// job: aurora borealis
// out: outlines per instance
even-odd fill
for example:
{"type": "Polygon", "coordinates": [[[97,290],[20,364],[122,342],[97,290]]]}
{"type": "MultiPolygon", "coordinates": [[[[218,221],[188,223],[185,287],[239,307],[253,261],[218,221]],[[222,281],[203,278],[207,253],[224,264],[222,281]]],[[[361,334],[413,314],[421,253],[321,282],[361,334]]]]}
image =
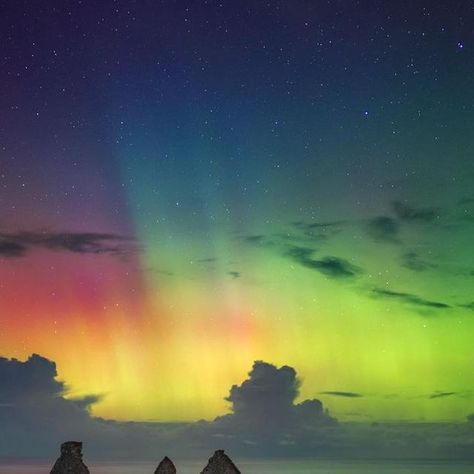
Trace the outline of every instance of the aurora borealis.
{"type": "Polygon", "coordinates": [[[472,2],[304,1],[83,1],[41,2],[5,1],[1,6],[0,214],[0,357],[26,359],[34,352],[56,362],[59,379],[69,387],[67,398],[97,395],[92,414],[114,420],[207,421],[228,412],[228,388],[243,381],[256,359],[296,368],[302,380],[300,399],[319,398],[338,420],[458,422],[473,412],[474,257],[473,62],[472,2]]]}

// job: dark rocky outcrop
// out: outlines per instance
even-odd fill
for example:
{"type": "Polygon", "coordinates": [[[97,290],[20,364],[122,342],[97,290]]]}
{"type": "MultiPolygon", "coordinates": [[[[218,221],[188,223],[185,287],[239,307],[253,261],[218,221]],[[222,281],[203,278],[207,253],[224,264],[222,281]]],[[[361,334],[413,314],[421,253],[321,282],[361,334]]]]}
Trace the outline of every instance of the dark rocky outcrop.
{"type": "Polygon", "coordinates": [[[61,448],[61,454],[54,465],[51,471],[51,474],[89,474],[89,470],[82,460],[82,442],[72,441],[62,443],[61,448]]]}
{"type": "Polygon", "coordinates": [[[160,463],[155,471],[155,474],[176,474],[176,469],[172,461],[167,457],[165,457],[160,463]]]}
{"type": "Polygon", "coordinates": [[[202,474],[240,474],[240,472],[228,456],[224,452],[224,450],[217,450],[211,458],[210,458],[208,463],[201,473],[202,474]]]}

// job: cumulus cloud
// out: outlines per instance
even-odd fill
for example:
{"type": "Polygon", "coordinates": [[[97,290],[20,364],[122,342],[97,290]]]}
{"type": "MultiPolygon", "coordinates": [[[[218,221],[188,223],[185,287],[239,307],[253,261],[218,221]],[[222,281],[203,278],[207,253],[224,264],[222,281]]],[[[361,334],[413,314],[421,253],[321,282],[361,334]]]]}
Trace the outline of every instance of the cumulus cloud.
{"type": "Polygon", "coordinates": [[[248,455],[265,456],[274,456],[284,452],[289,453],[300,450],[304,446],[303,439],[308,438],[313,445],[323,436],[323,432],[334,429],[337,424],[336,420],[325,410],[321,401],[316,399],[308,399],[296,404],[301,383],[294,368],[287,366],[278,367],[272,364],[256,360],[246,379],[239,385],[232,386],[226,399],[231,405],[231,413],[220,417],[209,423],[203,422],[190,427],[188,433],[194,441],[199,439],[203,442],[219,442],[224,448],[248,455]]]}
{"type": "Polygon", "coordinates": [[[81,398],[71,399],[66,398],[68,389],[64,382],[58,380],[55,362],[34,354],[25,361],[0,357],[0,456],[45,456],[55,457],[60,442],[69,439],[80,439],[86,443],[90,455],[99,457],[106,456],[120,457],[120,455],[127,457],[145,456],[152,453],[152,443],[166,445],[161,439],[162,426],[158,425],[153,426],[109,421],[93,417],[90,412],[91,406],[101,400],[101,395],[89,395],[81,398]]]}
{"type": "Polygon", "coordinates": [[[233,385],[226,400],[231,403],[232,414],[229,415],[230,419],[256,426],[272,424],[282,427],[292,423],[299,417],[300,410],[307,411],[313,408],[312,416],[314,420],[324,423],[334,421],[323,409],[321,401],[315,400],[308,400],[302,404],[294,404],[299,393],[300,381],[297,377],[295,369],[288,366],[283,366],[279,368],[274,365],[257,360],[249,373],[249,377],[240,385],[233,385]]]}
{"type": "Polygon", "coordinates": [[[69,427],[78,434],[84,435],[87,427],[91,420],[89,412],[90,405],[96,401],[96,397],[74,400],[68,400],[64,398],[67,389],[63,382],[57,380],[56,367],[54,363],[34,353],[27,361],[23,362],[13,359],[0,358],[0,429],[9,440],[0,448],[0,452],[7,447],[15,444],[22,445],[27,440],[34,439],[33,449],[40,449],[49,447],[55,440],[74,434],[69,432],[69,427]]]}
{"type": "MultiPolygon", "coordinates": [[[[91,406],[100,400],[100,396],[92,395],[72,400],[67,398],[67,386],[58,379],[55,363],[38,355],[33,355],[24,362],[0,357],[0,456],[31,457],[47,457],[51,462],[56,458],[59,444],[66,439],[78,439],[84,441],[86,459],[103,458],[111,460],[136,459],[156,459],[158,454],[183,457],[203,457],[217,448],[223,448],[239,457],[324,457],[351,458],[404,457],[473,459],[472,441],[474,434],[472,415],[463,423],[352,423],[336,422],[318,399],[310,399],[297,403],[301,382],[294,368],[287,366],[280,367],[261,361],[255,362],[245,381],[231,387],[227,400],[230,404],[230,413],[210,422],[202,421],[191,423],[157,423],[119,422],[97,418],[91,415],[91,406]]],[[[353,398],[361,394],[335,391],[328,394],[353,398]]],[[[434,392],[438,396],[449,396],[447,392],[434,392]]]]}

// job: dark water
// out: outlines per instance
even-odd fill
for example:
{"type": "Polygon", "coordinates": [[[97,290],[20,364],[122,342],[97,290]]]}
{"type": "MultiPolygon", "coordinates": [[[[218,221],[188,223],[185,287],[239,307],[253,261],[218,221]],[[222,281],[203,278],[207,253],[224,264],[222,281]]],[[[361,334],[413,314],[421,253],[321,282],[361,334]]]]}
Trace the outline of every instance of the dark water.
{"type": "MultiPolygon", "coordinates": [[[[393,462],[342,462],[320,461],[258,461],[239,462],[238,466],[244,474],[344,474],[348,473],[356,474],[474,474],[474,464],[466,464],[450,462],[438,463],[409,462],[411,463],[393,462]]],[[[110,463],[92,464],[88,465],[92,474],[153,474],[156,464],[146,463],[114,464],[110,463]]],[[[25,463],[18,462],[0,464],[0,474],[49,474],[52,464],[42,463],[25,463]]],[[[204,466],[203,462],[194,462],[185,461],[176,463],[178,474],[199,474],[204,466]]]]}

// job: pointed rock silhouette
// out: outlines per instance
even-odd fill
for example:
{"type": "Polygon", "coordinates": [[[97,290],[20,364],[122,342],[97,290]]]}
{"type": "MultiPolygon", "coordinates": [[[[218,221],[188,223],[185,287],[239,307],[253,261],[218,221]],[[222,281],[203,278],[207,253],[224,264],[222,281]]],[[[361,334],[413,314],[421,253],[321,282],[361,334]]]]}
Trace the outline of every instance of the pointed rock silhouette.
{"type": "Polygon", "coordinates": [[[61,443],[61,454],[54,465],[51,471],[51,474],[89,474],[89,470],[82,460],[82,442],[72,441],[61,443]]]}
{"type": "Polygon", "coordinates": [[[155,474],[176,474],[176,469],[173,463],[168,457],[164,457],[162,461],[160,463],[155,471],[155,474]]]}
{"type": "Polygon", "coordinates": [[[201,473],[202,474],[241,474],[240,472],[228,456],[224,452],[224,450],[217,450],[211,458],[210,458],[208,463],[201,473]]]}

